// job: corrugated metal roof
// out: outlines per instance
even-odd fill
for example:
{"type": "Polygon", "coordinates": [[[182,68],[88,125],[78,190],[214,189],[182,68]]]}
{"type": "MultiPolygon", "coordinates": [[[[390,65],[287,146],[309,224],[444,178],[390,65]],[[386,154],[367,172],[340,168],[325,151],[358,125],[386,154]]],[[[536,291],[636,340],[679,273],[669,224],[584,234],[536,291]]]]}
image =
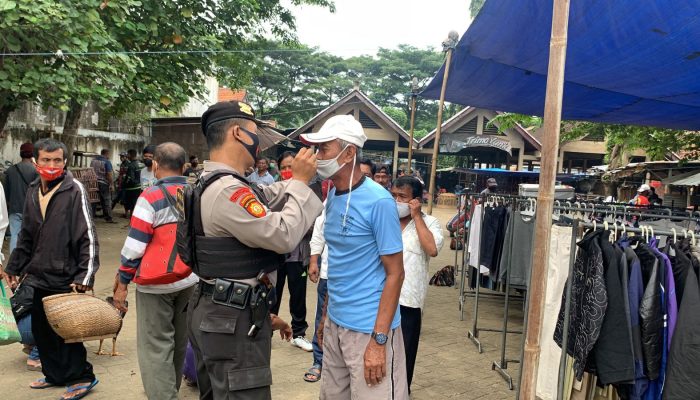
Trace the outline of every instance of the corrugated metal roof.
{"type": "Polygon", "coordinates": [[[680,186],[695,186],[700,185],[700,172],[691,175],[687,177],[677,180],[674,182],[670,183],[671,185],[680,186]]]}

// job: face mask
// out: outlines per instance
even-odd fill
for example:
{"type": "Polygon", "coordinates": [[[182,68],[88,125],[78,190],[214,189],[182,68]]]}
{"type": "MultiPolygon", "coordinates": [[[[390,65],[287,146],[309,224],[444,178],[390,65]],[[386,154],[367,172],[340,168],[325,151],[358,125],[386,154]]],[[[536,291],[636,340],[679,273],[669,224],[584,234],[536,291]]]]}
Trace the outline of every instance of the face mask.
{"type": "Polygon", "coordinates": [[[63,168],[49,167],[43,167],[36,164],[35,163],[35,167],[40,177],[46,181],[53,181],[61,176],[64,172],[63,168]]]}
{"type": "Polygon", "coordinates": [[[198,165],[198,163],[196,162],[192,162],[191,165],[192,168],[196,168],[198,165]]]}
{"type": "Polygon", "coordinates": [[[398,203],[396,203],[399,216],[399,218],[404,218],[410,215],[410,209],[408,203],[396,202],[398,203]]]}
{"type": "Polygon", "coordinates": [[[153,160],[151,159],[144,159],[143,161],[146,167],[151,168],[153,164],[153,160]]]}
{"type": "Polygon", "coordinates": [[[241,145],[243,145],[245,149],[249,152],[253,159],[257,158],[259,151],[259,140],[258,135],[254,133],[247,130],[239,126],[239,128],[249,136],[253,143],[249,145],[241,141],[241,145]]]}
{"type": "Polygon", "coordinates": [[[282,171],[281,172],[281,176],[283,180],[288,180],[292,178],[292,174],[293,175],[291,170],[284,170],[282,171]]]}
{"type": "Polygon", "coordinates": [[[341,151],[335,158],[326,160],[317,160],[317,172],[319,176],[322,180],[329,179],[339,171],[345,164],[340,165],[337,160],[340,156],[347,148],[347,146],[341,150],[341,151]]]}

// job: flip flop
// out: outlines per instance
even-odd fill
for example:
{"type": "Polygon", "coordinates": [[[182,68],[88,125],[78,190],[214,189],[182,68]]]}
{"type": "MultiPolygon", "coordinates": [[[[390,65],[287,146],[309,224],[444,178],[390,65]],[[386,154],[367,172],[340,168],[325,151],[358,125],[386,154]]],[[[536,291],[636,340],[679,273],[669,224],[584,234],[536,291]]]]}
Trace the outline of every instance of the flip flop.
{"type": "Polygon", "coordinates": [[[320,366],[315,364],[310,368],[308,370],[305,374],[303,379],[307,382],[314,383],[319,381],[321,377],[321,368],[320,366]]]}
{"type": "Polygon", "coordinates": [[[85,389],[85,392],[69,398],[60,397],[59,400],[76,400],[84,398],[99,382],[99,380],[95,379],[91,383],[83,385],[72,387],[67,387],[65,393],[71,394],[77,391],[85,389]]]}
{"type": "Polygon", "coordinates": [[[57,386],[57,385],[47,382],[45,377],[43,378],[41,378],[34,382],[32,383],[38,382],[44,385],[40,386],[32,386],[30,383],[30,388],[33,389],[38,389],[36,390],[57,386]]]}

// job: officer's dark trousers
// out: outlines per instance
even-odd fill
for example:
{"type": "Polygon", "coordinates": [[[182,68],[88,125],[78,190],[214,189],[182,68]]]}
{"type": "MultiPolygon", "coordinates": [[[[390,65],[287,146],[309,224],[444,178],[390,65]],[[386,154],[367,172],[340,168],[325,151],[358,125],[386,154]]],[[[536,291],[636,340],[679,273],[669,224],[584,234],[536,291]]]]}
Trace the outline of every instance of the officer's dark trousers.
{"type": "Polygon", "coordinates": [[[34,299],[31,312],[32,320],[32,332],[39,351],[42,367],[42,371],[48,383],[68,386],[80,383],[91,383],[95,378],[92,366],[87,360],[87,351],[82,343],[67,343],[51,328],[44,311],[42,298],[59,293],[51,292],[35,288],[34,299]]]}
{"type": "Polygon", "coordinates": [[[241,310],[212,303],[210,296],[200,296],[200,289],[197,285],[188,307],[188,321],[189,337],[196,357],[198,386],[200,391],[200,399],[215,400],[260,400],[271,399],[270,387],[272,380],[270,365],[271,349],[271,324],[269,318],[266,319],[262,328],[254,338],[247,337],[250,326],[250,309],[241,310]]]}
{"type": "Polygon", "coordinates": [[[278,269],[276,286],[277,302],[271,309],[271,313],[278,314],[281,307],[285,282],[286,279],[290,297],[289,300],[289,308],[292,318],[291,325],[293,332],[293,337],[306,336],[306,331],[308,327],[306,320],[307,309],[306,306],[306,294],[307,280],[306,267],[300,262],[286,262],[278,269]]]}

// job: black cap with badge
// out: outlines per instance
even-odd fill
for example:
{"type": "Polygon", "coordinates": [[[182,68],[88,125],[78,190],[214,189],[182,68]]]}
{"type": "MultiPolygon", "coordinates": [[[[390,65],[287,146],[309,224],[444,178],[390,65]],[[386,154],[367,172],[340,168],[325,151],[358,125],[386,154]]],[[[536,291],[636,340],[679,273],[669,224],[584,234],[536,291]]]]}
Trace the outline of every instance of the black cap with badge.
{"type": "Polygon", "coordinates": [[[255,112],[249,104],[237,101],[226,101],[224,102],[218,102],[207,109],[201,118],[202,133],[206,136],[207,128],[214,123],[230,119],[247,119],[256,123],[256,125],[264,125],[261,121],[257,120],[255,116],[255,112]]]}

